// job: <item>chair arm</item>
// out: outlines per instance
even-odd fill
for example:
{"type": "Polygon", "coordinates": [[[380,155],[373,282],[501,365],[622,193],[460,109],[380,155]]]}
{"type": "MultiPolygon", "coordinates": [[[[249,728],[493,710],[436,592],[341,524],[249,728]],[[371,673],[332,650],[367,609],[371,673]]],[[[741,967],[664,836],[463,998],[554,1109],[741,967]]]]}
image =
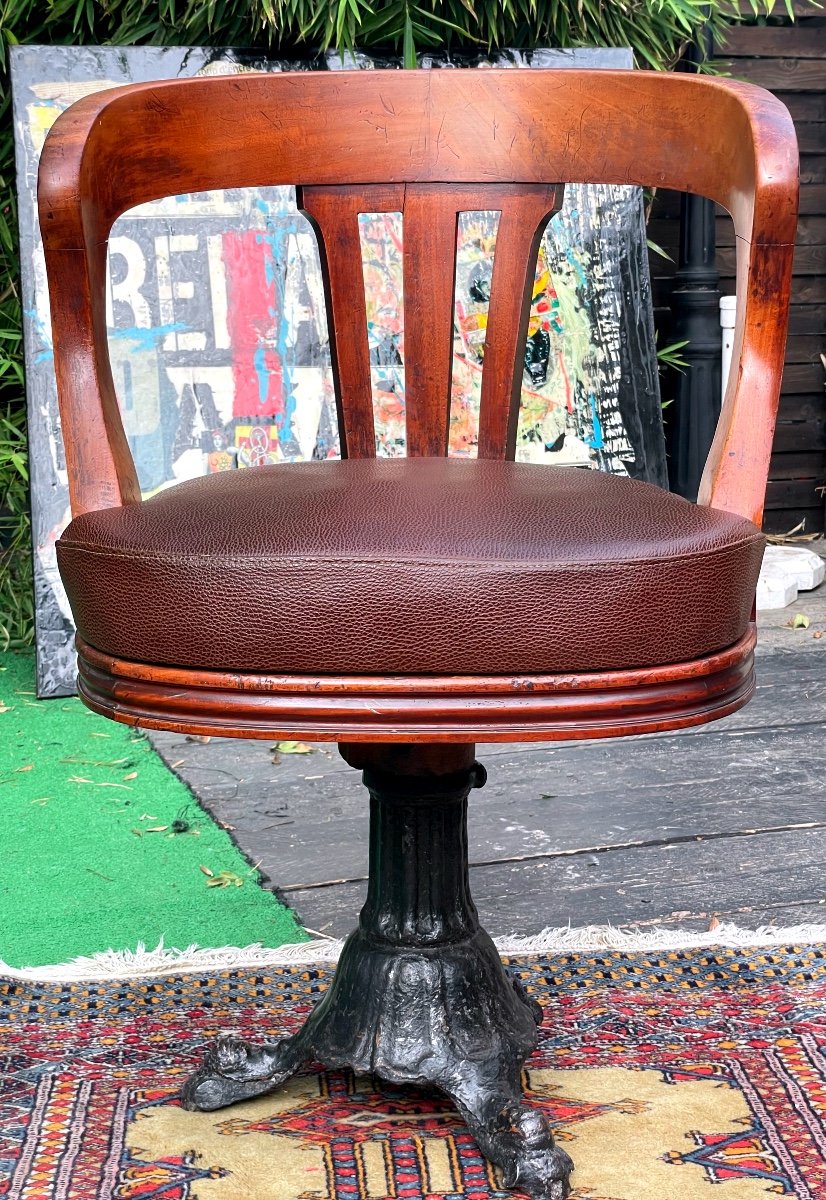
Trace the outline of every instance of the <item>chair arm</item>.
{"type": "Polygon", "coordinates": [[[49,284],[54,344],[60,344],[60,353],[55,355],[55,367],[72,515],[139,502],[141,495],[137,474],[123,426],[109,360],[105,308],[106,243],[84,248],[47,250],[49,284]]]}
{"type": "Polygon", "coordinates": [[[731,368],[718,424],[700,484],[698,502],[746,517],[761,525],[785,355],[788,304],[791,287],[793,244],[777,245],[747,244],[737,237],[737,304],[731,368]]]}
{"type": "Polygon", "coordinates": [[[751,195],[738,196],[730,207],[735,223],[737,304],[731,368],[718,423],[700,484],[698,502],[746,517],[761,525],[784,362],[799,188],[798,154],[794,128],[786,109],[774,98],[747,85],[728,84],[729,88],[742,90],[751,121],[754,144],[754,185],[751,195]]]}

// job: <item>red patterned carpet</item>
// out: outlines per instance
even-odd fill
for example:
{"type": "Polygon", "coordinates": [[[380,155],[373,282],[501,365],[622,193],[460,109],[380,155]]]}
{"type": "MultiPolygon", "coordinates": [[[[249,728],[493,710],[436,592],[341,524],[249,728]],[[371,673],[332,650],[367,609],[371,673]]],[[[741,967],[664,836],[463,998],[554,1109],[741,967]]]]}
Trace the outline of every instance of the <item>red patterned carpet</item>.
{"type": "MultiPolygon", "coordinates": [[[[276,1094],[212,1114],[186,1113],[175,1099],[181,1080],[196,1065],[205,1042],[221,1029],[269,1039],[294,1028],[329,983],[332,968],[322,964],[124,982],[58,985],[0,980],[0,1196],[21,1200],[377,1200],[384,1197],[484,1200],[507,1196],[452,1109],[437,1095],[390,1087],[343,1073],[305,1071],[276,1094]]],[[[584,1200],[756,1200],[767,1195],[826,1200],[826,946],[634,953],[609,951],[513,958],[509,965],[547,1009],[539,1047],[526,1070],[527,1095],[548,1113],[576,1164],[574,1196],[584,1200]]]]}

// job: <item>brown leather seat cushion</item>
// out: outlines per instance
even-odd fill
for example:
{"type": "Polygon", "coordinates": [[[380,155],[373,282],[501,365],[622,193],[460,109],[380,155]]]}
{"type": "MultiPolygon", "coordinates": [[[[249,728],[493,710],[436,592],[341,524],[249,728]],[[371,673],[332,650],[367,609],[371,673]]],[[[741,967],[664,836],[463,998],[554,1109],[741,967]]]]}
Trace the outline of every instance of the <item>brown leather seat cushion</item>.
{"type": "Polygon", "coordinates": [[[394,459],[292,464],[224,473],[179,484],[138,505],[84,514],[72,522],[57,545],[58,561],[82,638],[102,652],[156,664],[279,673],[437,673],[483,674],[568,672],[667,664],[705,655],[735,643],[748,624],[764,543],[758,528],[743,518],[697,506],[645,483],[581,469],[455,459],[394,459]]]}

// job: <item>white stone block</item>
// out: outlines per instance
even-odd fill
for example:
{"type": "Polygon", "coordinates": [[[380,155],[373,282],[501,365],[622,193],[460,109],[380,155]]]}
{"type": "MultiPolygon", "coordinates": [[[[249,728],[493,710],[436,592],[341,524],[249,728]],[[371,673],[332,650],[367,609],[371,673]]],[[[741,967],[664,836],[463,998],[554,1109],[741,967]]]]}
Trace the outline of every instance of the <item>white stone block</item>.
{"type": "Polygon", "coordinates": [[[804,591],[811,590],[823,582],[826,571],[826,564],[820,556],[812,551],[801,547],[768,545],[765,551],[761,573],[769,573],[773,575],[780,575],[794,580],[799,590],[804,591]]]}
{"type": "Polygon", "coordinates": [[[758,611],[764,611],[783,608],[794,602],[798,595],[798,588],[793,579],[778,575],[761,572],[756,593],[756,607],[758,611]]]}

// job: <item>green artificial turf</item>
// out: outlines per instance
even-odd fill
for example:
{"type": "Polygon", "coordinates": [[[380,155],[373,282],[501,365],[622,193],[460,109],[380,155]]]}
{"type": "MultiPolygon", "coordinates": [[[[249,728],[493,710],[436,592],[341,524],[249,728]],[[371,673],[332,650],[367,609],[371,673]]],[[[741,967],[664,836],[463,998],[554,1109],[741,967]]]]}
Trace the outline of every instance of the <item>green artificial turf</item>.
{"type": "Polygon", "coordinates": [[[166,947],[246,945],[259,941],[269,948],[307,938],[290,911],[258,884],[258,877],[229,838],[199,806],[187,788],[167,769],[143,734],[95,715],[74,698],[37,701],[34,694],[34,661],[30,655],[5,653],[0,662],[0,960],[15,967],[62,963],[76,956],[108,950],[135,949],[139,942],[153,950],[162,938],[166,947]],[[185,832],[170,831],[176,817],[189,827],[185,832]],[[208,886],[214,880],[225,880],[226,886],[208,886]]]}

